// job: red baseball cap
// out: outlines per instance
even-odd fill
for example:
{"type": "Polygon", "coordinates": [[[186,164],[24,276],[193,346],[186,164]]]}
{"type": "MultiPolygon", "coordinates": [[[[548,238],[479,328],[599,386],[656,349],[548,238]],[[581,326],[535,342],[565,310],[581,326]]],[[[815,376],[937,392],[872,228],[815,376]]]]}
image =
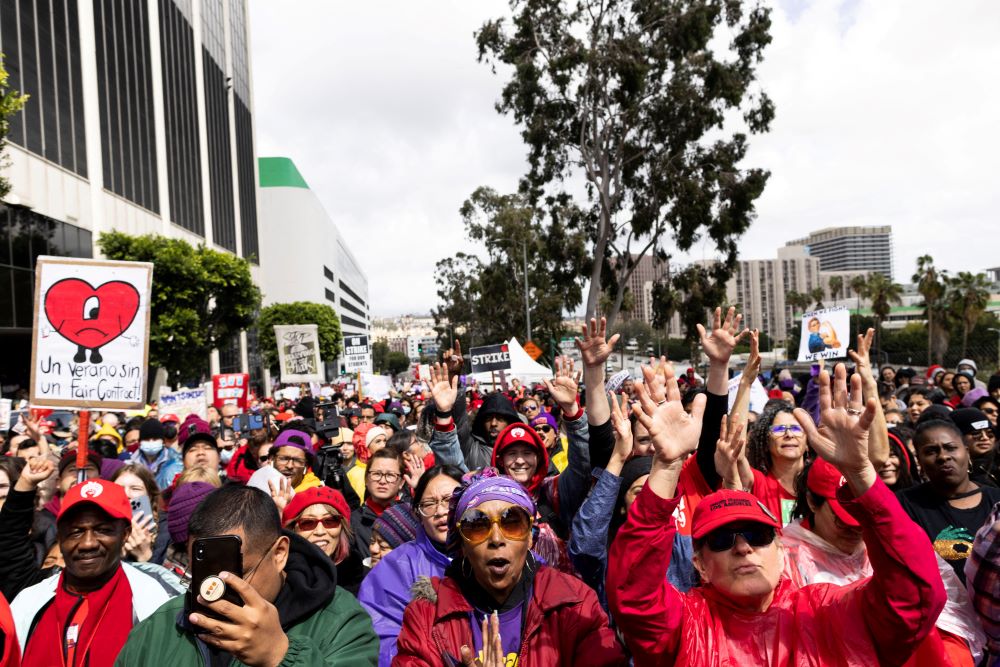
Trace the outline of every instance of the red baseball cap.
{"type": "Polygon", "coordinates": [[[692,522],[692,539],[699,539],[715,529],[734,522],[749,521],[771,526],[779,530],[783,527],[780,522],[768,508],[757,498],[748,492],[736,490],[720,490],[709,495],[702,499],[695,509],[692,522]]]}
{"type": "Polygon", "coordinates": [[[178,424],[181,423],[181,419],[177,415],[172,413],[168,413],[160,417],[159,421],[162,423],[173,422],[178,424]]]}
{"type": "Polygon", "coordinates": [[[807,487],[811,492],[824,498],[837,518],[845,524],[852,527],[857,527],[861,524],[848,513],[837,499],[837,490],[846,484],[846,479],[834,466],[822,459],[817,458],[810,468],[807,479],[807,487]]]}
{"type": "Polygon", "coordinates": [[[84,503],[94,504],[114,518],[130,521],[132,516],[131,506],[123,487],[115,483],[99,479],[92,479],[71,487],[62,500],[57,522],[74,506],[84,503]]]}

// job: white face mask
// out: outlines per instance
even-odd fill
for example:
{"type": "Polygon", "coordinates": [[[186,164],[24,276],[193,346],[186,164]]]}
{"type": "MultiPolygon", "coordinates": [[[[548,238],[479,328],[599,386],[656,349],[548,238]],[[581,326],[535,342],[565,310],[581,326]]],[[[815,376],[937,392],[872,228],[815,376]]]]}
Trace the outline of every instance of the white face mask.
{"type": "Polygon", "coordinates": [[[227,465],[233,457],[234,453],[234,449],[221,449],[219,454],[220,456],[220,460],[223,465],[227,465]]]}
{"type": "Polygon", "coordinates": [[[163,449],[163,440],[148,440],[140,442],[139,448],[142,453],[151,456],[158,456],[163,449]]]}

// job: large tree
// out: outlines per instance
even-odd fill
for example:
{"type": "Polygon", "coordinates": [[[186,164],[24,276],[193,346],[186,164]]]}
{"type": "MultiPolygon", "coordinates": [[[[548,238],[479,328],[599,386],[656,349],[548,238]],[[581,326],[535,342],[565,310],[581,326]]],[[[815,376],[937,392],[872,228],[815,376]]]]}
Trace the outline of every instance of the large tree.
{"type": "Polygon", "coordinates": [[[708,312],[716,307],[724,304],[726,296],[724,281],[719,280],[720,263],[709,267],[693,264],[676,273],[669,282],[663,281],[653,286],[653,294],[654,326],[665,327],[674,312],[679,312],[692,364],[697,364],[699,339],[697,324],[706,322],[708,312]]]}
{"type": "Polygon", "coordinates": [[[974,274],[962,271],[948,281],[948,298],[953,316],[962,326],[962,358],[967,354],[969,334],[985,310],[989,302],[991,284],[984,274],[974,274]]]}
{"type": "MultiPolygon", "coordinates": [[[[7,142],[7,138],[10,128],[10,119],[20,111],[30,97],[8,87],[8,81],[9,75],[3,64],[4,57],[0,53],[0,167],[6,167],[7,159],[3,154],[7,142]]],[[[4,177],[0,175],[0,199],[6,197],[10,190],[10,182],[4,177]]]]}
{"type": "Polygon", "coordinates": [[[268,368],[275,369],[278,365],[278,352],[274,329],[276,325],[317,324],[321,360],[330,364],[337,358],[342,349],[342,336],[339,317],[334,309],[326,304],[301,301],[297,302],[273,304],[263,308],[257,322],[259,330],[259,344],[261,353],[268,368]]]}
{"type": "Polygon", "coordinates": [[[249,264],[245,259],[200,245],[194,246],[184,240],[156,235],[133,236],[115,231],[99,235],[98,247],[107,259],[152,262],[154,266],[151,298],[150,365],[167,369],[171,383],[202,379],[206,374],[210,352],[232,343],[240,331],[251,326],[260,307],[261,295],[251,276],[249,264]]]}
{"type": "Polygon", "coordinates": [[[753,220],[755,202],[762,192],[769,174],[765,170],[743,167],[748,133],[766,132],[774,113],[773,102],[757,87],[757,68],[770,38],[770,11],[757,2],[741,0],[581,0],[569,3],[552,0],[511,0],[512,18],[487,21],[476,34],[480,61],[509,66],[511,74],[496,108],[516,119],[528,148],[529,169],[520,186],[531,203],[550,208],[564,205],[565,186],[582,178],[590,232],[588,314],[596,311],[602,291],[615,294],[607,318],[612,323],[620,310],[628,279],[647,252],[665,259],[669,250],[688,251],[703,235],[709,237],[724,260],[716,278],[724,283],[735,262],[738,240],[753,220]]]}
{"type": "Polygon", "coordinates": [[[893,282],[882,273],[870,273],[865,282],[865,288],[868,297],[871,301],[871,307],[875,320],[876,348],[876,363],[881,365],[882,324],[891,311],[891,306],[901,304],[902,286],[893,282]]]}
{"type": "Polygon", "coordinates": [[[924,298],[925,315],[927,319],[927,362],[928,366],[935,362],[941,364],[949,343],[948,305],[944,298],[947,288],[947,274],[937,270],[931,255],[923,255],[917,259],[917,268],[911,279],[917,285],[917,290],[924,298]]]}
{"type": "Polygon", "coordinates": [[[550,342],[560,339],[564,313],[575,310],[582,301],[582,277],[585,265],[585,234],[581,230],[581,213],[571,205],[551,208],[543,213],[527,204],[523,195],[500,194],[489,188],[476,189],[460,210],[468,239],[482,250],[479,254],[459,253],[438,262],[435,277],[438,286],[439,308],[432,312],[443,347],[450,348],[453,338],[459,338],[464,346],[498,343],[513,337],[527,338],[527,315],[531,320],[531,336],[550,358],[556,353],[550,342]]]}

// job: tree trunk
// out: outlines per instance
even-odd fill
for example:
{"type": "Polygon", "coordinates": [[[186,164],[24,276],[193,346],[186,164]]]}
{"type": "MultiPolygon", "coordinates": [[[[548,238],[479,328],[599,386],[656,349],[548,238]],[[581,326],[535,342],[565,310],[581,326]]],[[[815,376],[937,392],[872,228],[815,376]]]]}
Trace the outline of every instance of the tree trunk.
{"type": "Polygon", "coordinates": [[[928,347],[927,354],[928,366],[932,365],[932,350],[933,318],[932,313],[930,307],[928,307],[928,319],[927,323],[928,335],[928,347]]]}
{"type": "Polygon", "coordinates": [[[598,237],[594,247],[594,252],[585,315],[585,319],[595,316],[599,303],[601,291],[601,270],[610,232],[610,226],[609,221],[605,220],[603,211],[601,215],[602,219],[599,224],[598,237]]]}
{"type": "Polygon", "coordinates": [[[963,332],[962,347],[961,358],[966,358],[967,354],[967,342],[970,328],[963,322],[963,332]]]}
{"type": "Polygon", "coordinates": [[[882,322],[880,317],[876,317],[875,322],[876,325],[875,330],[876,353],[874,362],[872,362],[872,366],[877,369],[880,368],[881,362],[881,351],[882,333],[881,326],[882,322]]]}

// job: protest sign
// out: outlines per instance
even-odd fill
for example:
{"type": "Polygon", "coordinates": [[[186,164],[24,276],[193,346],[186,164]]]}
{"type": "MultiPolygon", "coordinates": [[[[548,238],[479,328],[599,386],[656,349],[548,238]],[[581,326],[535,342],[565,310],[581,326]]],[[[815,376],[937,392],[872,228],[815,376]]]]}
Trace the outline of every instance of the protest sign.
{"type": "Polygon", "coordinates": [[[226,404],[236,404],[241,411],[246,411],[248,405],[249,389],[249,375],[244,373],[229,373],[229,374],[212,375],[213,397],[213,404],[217,409],[226,404]]]}
{"type": "Polygon", "coordinates": [[[32,405],[52,407],[138,409],[145,405],[152,263],[77,259],[42,256],[37,258],[33,328],[30,400],[32,405]]]}
{"type": "Polygon", "coordinates": [[[471,348],[470,352],[472,371],[473,374],[477,373],[507,370],[511,369],[511,363],[508,343],[503,344],[475,347],[471,348]]]}
{"type": "Polygon", "coordinates": [[[318,327],[314,324],[302,325],[274,325],[274,331],[278,349],[280,375],[282,383],[314,382],[322,382],[324,379],[318,339],[318,327]]]}
{"type": "MultiPolygon", "coordinates": [[[[767,392],[759,378],[756,378],[750,388],[750,395],[749,410],[758,414],[762,412],[764,406],[768,400],[768,396],[767,392]]],[[[737,392],[742,376],[742,372],[729,380],[728,385],[728,410],[731,411],[735,402],[737,392]]]]}
{"type": "Polygon", "coordinates": [[[389,397],[392,388],[391,377],[383,375],[376,375],[369,373],[361,373],[362,397],[377,400],[383,400],[389,397]]]}
{"type": "Polygon", "coordinates": [[[12,409],[12,399],[0,399],[0,430],[7,431],[10,427],[10,421],[12,409]]]}
{"type": "Polygon", "coordinates": [[[372,361],[370,353],[369,340],[368,335],[344,336],[344,356],[345,372],[350,373],[360,372],[367,373],[372,373],[372,361]]]}
{"type": "Polygon", "coordinates": [[[203,419],[207,420],[208,395],[206,389],[200,386],[195,388],[185,389],[173,392],[161,391],[158,403],[158,410],[160,414],[175,414],[183,421],[189,414],[195,414],[203,419]]]}
{"type": "Polygon", "coordinates": [[[829,359],[846,357],[849,340],[850,323],[849,310],[846,306],[807,312],[802,315],[798,361],[815,361],[819,359],[829,359]]]}

